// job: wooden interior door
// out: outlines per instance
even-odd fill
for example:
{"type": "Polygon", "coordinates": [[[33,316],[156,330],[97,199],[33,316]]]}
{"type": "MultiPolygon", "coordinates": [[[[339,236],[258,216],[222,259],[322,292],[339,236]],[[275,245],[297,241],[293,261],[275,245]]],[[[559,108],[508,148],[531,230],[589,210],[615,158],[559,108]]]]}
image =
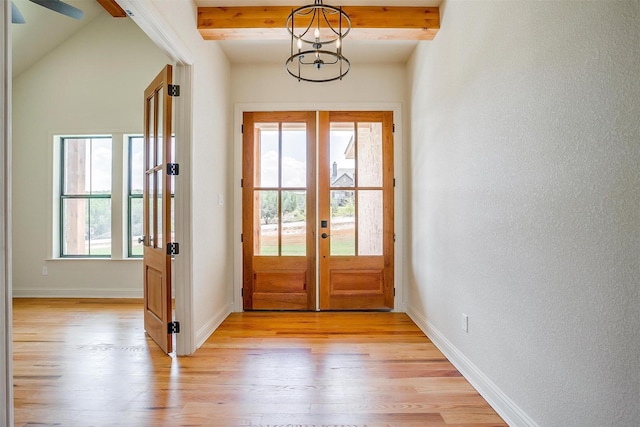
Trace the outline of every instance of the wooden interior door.
{"type": "Polygon", "coordinates": [[[320,310],[391,310],[394,306],[394,238],[393,117],[392,112],[319,112],[319,136],[318,209],[320,225],[319,230],[320,310]]]}
{"type": "Polygon", "coordinates": [[[145,172],[143,198],[143,234],[144,327],[149,336],[167,353],[172,352],[172,335],[169,331],[169,324],[172,320],[171,269],[171,256],[166,248],[171,241],[171,182],[166,165],[171,162],[172,116],[172,99],[167,88],[172,82],[172,67],[168,64],[145,90],[144,119],[145,172]]]}
{"type": "Polygon", "coordinates": [[[245,112],[243,119],[243,304],[245,310],[316,310],[316,265],[315,220],[316,216],[315,163],[315,143],[316,137],[315,112],[245,112]]]}

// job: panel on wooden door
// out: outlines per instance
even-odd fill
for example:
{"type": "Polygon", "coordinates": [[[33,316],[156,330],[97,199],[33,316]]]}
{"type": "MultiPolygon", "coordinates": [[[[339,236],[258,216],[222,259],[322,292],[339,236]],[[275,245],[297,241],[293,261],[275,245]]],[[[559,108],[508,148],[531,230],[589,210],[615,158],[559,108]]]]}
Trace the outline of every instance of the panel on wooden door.
{"type": "Polygon", "coordinates": [[[243,304],[245,310],[315,310],[315,277],[316,273],[315,242],[315,112],[310,112],[244,113],[243,158],[243,304]]]}
{"type": "Polygon", "coordinates": [[[393,274],[394,234],[393,200],[393,121],[392,112],[319,112],[319,168],[318,202],[319,221],[320,309],[325,310],[393,310],[394,296],[393,274]]]}

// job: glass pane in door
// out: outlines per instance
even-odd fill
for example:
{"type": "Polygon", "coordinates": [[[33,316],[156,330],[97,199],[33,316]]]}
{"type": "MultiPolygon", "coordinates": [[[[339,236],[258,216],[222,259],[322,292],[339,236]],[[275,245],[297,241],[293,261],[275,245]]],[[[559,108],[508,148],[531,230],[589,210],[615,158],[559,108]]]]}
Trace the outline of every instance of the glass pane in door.
{"type": "Polygon", "coordinates": [[[281,158],[282,172],[281,187],[288,188],[306,188],[307,184],[307,148],[306,125],[303,123],[282,123],[282,158],[281,158]]]}
{"type": "Polygon", "coordinates": [[[379,256],[383,255],[383,190],[360,190],[358,193],[357,212],[358,230],[358,255],[365,256],[379,256]]]}
{"type": "Polygon", "coordinates": [[[147,150],[147,163],[146,167],[149,169],[155,167],[156,151],[155,145],[156,137],[155,130],[154,126],[155,120],[154,121],[155,113],[155,102],[156,98],[152,96],[148,101],[147,107],[149,116],[148,131],[149,138],[147,150]]]}
{"type": "Polygon", "coordinates": [[[154,243],[153,241],[156,230],[156,223],[154,220],[155,209],[154,208],[156,199],[155,186],[155,174],[152,172],[146,174],[146,178],[148,181],[148,200],[147,209],[148,215],[147,222],[148,230],[145,230],[147,237],[149,246],[153,247],[154,243]]]}
{"type": "Polygon", "coordinates": [[[162,169],[155,172],[156,178],[156,183],[157,189],[156,193],[157,223],[157,227],[155,239],[155,247],[159,248],[163,248],[163,234],[164,230],[163,219],[163,182],[164,174],[162,169]]]}
{"type": "Polygon", "coordinates": [[[383,183],[383,167],[382,144],[382,123],[363,123],[359,122],[357,125],[358,130],[357,135],[357,153],[358,187],[382,187],[383,183]]]}
{"type": "Polygon", "coordinates": [[[280,150],[279,145],[279,127],[278,123],[256,123],[254,129],[256,153],[257,157],[255,160],[255,187],[270,188],[278,187],[280,170],[279,165],[280,150]]]}
{"type": "Polygon", "coordinates": [[[164,136],[164,116],[163,118],[164,110],[164,103],[163,105],[164,98],[163,91],[164,90],[160,89],[157,94],[156,98],[157,106],[157,134],[156,147],[155,166],[163,164],[164,136]]]}
{"type": "Polygon", "coordinates": [[[282,191],[282,225],[281,248],[281,255],[286,256],[306,256],[306,235],[307,231],[306,210],[306,203],[307,191],[282,191]]]}
{"type": "Polygon", "coordinates": [[[330,249],[330,254],[338,256],[343,255],[356,255],[355,211],[355,191],[351,190],[332,190],[330,193],[331,228],[330,249]]]}
{"type": "Polygon", "coordinates": [[[254,217],[255,229],[259,230],[254,239],[254,255],[271,256],[279,256],[279,216],[278,191],[255,191],[255,219],[254,217]]]}
{"type": "Polygon", "coordinates": [[[356,160],[354,123],[331,123],[330,128],[330,166],[330,187],[354,187],[356,178],[356,160]]]}

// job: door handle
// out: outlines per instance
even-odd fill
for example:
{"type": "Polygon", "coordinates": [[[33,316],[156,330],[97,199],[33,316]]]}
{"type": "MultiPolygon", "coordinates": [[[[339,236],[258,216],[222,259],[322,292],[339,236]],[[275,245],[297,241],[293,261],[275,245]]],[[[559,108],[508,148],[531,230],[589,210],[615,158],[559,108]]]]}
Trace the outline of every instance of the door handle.
{"type": "Polygon", "coordinates": [[[142,236],[138,238],[138,243],[144,243],[145,239],[145,236],[142,236]]]}
{"type": "Polygon", "coordinates": [[[330,236],[330,235],[326,233],[322,233],[321,236],[324,240],[325,239],[330,236]]]}

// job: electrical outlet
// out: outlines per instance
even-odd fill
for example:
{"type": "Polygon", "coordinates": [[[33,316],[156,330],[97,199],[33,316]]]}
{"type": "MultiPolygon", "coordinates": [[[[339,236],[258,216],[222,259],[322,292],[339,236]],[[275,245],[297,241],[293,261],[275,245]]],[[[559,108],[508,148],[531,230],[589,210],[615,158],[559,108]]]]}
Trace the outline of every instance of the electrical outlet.
{"type": "Polygon", "coordinates": [[[463,313],[462,316],[462,323],[461,325],[464,332],[468,333],[468,322],[469,320],[467,315],[463,313]]]}
{"type": "Polygon", "coordinates": [[[48,270],[47,266],[43,266],[42,269],[42,275],[44,276],[48,275],[48,270]]]}

